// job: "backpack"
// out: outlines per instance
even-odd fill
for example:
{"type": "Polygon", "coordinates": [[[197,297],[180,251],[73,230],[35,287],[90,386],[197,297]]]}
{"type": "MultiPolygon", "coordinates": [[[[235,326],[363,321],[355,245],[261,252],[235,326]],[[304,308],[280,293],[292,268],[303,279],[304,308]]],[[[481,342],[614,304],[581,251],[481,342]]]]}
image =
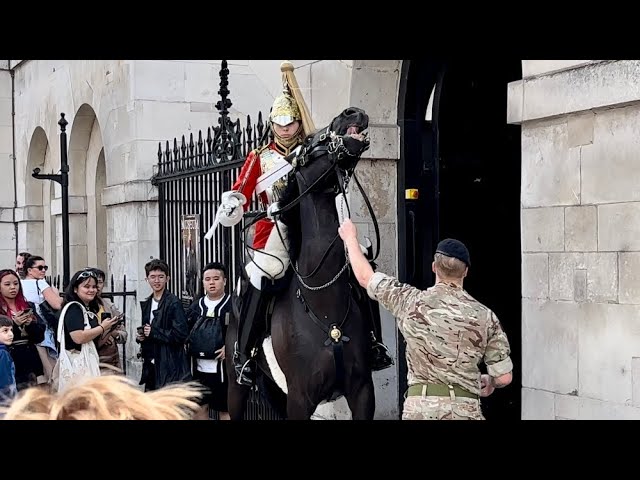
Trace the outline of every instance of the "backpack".
{"type": "Polygon", "coordinates": [[[189,355],[195,358],[206,359],[215,359],[219,354],[215,352],[225,346],[225,327],[226,315],[221,317],[220,312],[227,304],[230,300],[230,296],[227,293],[214,309],[214,316],[209,317],[206,314],[208,310],[204,302],[204,296],[199,303],[201,313],[186,341],[187,349],[189,355]]]}
{"type": "MultiPolygon", "coordinates": [[[[58,326],[59,318],[61,311],[56,310],[45,300],[38,305],[38,312],[47,325],[54,331],[57,331],[58,326]]],[[[38,295],[41,295],[41,291],[39,285],[38,280],[36,280],[36,286],[38,295]]]]}

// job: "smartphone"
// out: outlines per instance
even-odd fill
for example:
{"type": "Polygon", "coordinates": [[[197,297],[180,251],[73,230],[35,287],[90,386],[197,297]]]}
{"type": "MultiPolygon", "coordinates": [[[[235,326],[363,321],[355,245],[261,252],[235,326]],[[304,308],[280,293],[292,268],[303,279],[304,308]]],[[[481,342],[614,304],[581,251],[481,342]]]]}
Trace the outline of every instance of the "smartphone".
{"type": "Polygon", "coordinates": [[[30,308],[28,308],[19,313],[19,316],[27,316],[32,314],[33,312],[34,311],[30,308]]]}

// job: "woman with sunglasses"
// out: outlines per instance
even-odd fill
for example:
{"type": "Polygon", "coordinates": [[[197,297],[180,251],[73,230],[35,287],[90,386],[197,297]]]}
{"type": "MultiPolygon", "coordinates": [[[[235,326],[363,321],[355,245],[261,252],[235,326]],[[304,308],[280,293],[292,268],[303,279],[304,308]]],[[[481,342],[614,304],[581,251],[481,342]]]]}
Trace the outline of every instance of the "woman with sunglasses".
{"type": "MultiPolygon", "coordinates": [[[[60,310],[62,306],[62,299],[57,288],[48,284],[44,278],[48,269],[42,256],[30,256],[23,262],[23,271],[25,276],[21,281],[22,291],[27,301],[33,303],[36,308],[36,313],[46,322],[47,317],[43,313],[40,305],[45,301],[55,310],[60,310]]],[[[43,366],[46,379],[49,380],[57,358],[57,348],[55,340],[54,326],[47,324],[46,328],[44,341],[38,345],[38,350],[43,366]]]]}
{"type": "Polygon", "coordinates": [[[0,314],[4,315],[13,320],[13,329],[14,339],[10,349],[15,366],[15,378],[18,391],[37,384],[39,378],[42,384],[44,372],[42,362],[38,353],[36,345],[43,341],[45,333],[45,322],[36,315],[34,304],[26,300],[23,294],[18,273],[10,269],[0,270],[0,314]]]}
{"type": "Polygon", "coordinates": [[[66,365],[61,365],[54,374],[54,385],[59,384],[61,376],[100,376],[99,357],[97,350],[97,344],[101,338],[106,337],[117,322],[117,318],[104,319],[100,323],[97,316],[100,306],[96,297],[98,289],[97,284],[98,278],[93,269],[85,269],[75,273],[71,279],[65,291],[62,311],[60,316],[57,337],[59,343],[61,356],[63,347],[67,351],[63,353],[68,357],[73,368],[78,368],[82,364],[84,371],[61,371],[66,365]]]}

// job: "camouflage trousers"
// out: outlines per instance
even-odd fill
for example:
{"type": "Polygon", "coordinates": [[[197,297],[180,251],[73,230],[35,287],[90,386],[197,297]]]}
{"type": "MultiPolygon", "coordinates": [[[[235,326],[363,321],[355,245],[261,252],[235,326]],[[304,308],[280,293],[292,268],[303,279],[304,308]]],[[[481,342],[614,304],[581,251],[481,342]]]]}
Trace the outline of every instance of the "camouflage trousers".
{"type": "Polygon", "coordinates": [[[405,400],[403,409],[402,420],[485,420],[480,407],[480,403],[479,399],[464,397],[457,397],[452,400],[451,397],[439,396],[408,396],[405,400]]]}

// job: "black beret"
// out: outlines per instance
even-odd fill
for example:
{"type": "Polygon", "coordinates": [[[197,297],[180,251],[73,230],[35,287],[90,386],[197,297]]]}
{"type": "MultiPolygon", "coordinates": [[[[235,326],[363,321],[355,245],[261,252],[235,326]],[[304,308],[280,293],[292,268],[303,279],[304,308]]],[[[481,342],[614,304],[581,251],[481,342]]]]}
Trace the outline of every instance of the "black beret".
{"type": "Polygon", "coordinates": [[[436,253],[440,253],[447,256],[459,259],[463,262],[468,266],[470,266],[470,259],[469,252],[466,246],[461,242],[457,240],[448,238],[439,242],[436,249],[436,253]]]}

